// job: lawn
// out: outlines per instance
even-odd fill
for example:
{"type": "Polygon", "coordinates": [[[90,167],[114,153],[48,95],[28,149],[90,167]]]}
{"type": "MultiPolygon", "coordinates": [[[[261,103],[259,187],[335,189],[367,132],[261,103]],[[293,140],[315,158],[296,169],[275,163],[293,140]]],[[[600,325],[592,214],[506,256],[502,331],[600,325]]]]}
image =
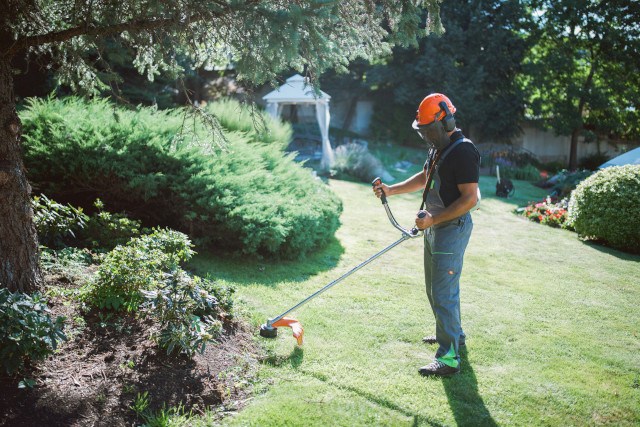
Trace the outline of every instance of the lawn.
{"type": "MultiPolygon", "coordinates": [[[[416,369],[430,361],[436,348],[423,344],[420,337],[435,330],[424,289],[421,240],[409,240],[293,313],[305,328],[305,345],[297,347],[290,331],[282,327],[276,340],[262,339],[268,355],[261,366],[254,399],[241,412],[225,421],[230,425],[281,426],[438,425],[636,425],[640,424],[640,258],[577,240],[576,233],[535,224],[511,213],[516,206],[544,197],[544,191],[524,182],[516,182],[517,193],[511,200],[494,198],[495,178],[481,177],[481,189],[484,196],[480,209],[473,213],[474,231],[466,255],[461,287],[463,325],[467,336],[467,349],[462,352],[462,373],[447,379],[422,378],[416,369]]],[[[300,262],[274,263],[256,259],[228,260],[200,254],[192,266],[236,287],[256,326],[277,315],[400,237],[398,231],[391,227],[380,204],[366,184],[330,180],[329,185],[344,201],[342,224],[330,246],[300,262]]],[[[400,223],[409,226],[420,201],[420,193],[390,198],[390,205],[400,223]]]]}

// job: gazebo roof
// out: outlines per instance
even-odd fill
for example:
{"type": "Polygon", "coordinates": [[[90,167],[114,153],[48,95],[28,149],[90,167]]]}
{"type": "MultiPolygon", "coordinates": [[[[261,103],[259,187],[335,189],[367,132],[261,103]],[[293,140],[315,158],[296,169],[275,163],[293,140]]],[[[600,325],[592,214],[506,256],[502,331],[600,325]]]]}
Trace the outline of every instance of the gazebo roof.
{"type": "Polygon", "coordinates": [[[305,78],[298,74],[297,74],[288,78],[285,84],[282,85],[277,89],[267,94],[263,98],[266,102],[287,103],[317,103],[324,100],[328,101],[331,97],[326,93],[321,90],[319,96],[316,95],[312,86],[305,82],[305,78]]]}

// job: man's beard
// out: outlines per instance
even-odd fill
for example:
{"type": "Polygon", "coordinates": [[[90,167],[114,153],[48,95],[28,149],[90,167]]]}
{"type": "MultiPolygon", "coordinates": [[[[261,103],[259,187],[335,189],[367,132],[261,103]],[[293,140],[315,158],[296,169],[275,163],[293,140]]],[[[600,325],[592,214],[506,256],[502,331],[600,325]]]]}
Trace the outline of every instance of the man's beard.
{"type": "Polygon", "coordinates": [[[445,127],[441,125],[437,127],[437,133],[432,140],[428,141],[436,148],[437,151],[441,151],[450,143],[450,139],[447,133],[444,128],[445,127]]]}

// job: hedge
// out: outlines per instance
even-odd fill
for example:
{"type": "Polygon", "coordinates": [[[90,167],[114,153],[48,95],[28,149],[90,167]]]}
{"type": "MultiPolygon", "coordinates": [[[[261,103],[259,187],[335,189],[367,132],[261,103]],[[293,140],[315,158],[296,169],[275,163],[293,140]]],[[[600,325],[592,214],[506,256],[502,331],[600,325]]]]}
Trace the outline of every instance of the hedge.
{"type": "Polygon", "coordinates": [[[211,130],[181,109],[161,111],[151,108],[139,108],[134,111],[117,107],[105,100],[87,101],[77,98],[31,100],[21,114],[26,168],[34,188],[61,202],[72,203],[89,211],[95,198],[101,198],[111,211],[123,212],[149,226],[166,226],[185,232],[199,245],[245,254],[295,258],[325,244],[338,227],[342,204],[336,195],[307,169],[294,162],[293,155],[283,153],[291,134],[291,128],[259,111],[253,116],[247,108],[234,101],[228,100],[210,105],[208,109],[220,116],[219,127],[227,142],[221,147],[211,138],[211,130]]]}
{"type": "Polygon", "coordinates": [[[615,248],[640,254],[640,165],[628,165],[624,166],[606,168],[592,175],[580,183],[572,193],[569,203],[568,224],[574,228],[583,238],[594,240],[599,240],[615,248]]]}

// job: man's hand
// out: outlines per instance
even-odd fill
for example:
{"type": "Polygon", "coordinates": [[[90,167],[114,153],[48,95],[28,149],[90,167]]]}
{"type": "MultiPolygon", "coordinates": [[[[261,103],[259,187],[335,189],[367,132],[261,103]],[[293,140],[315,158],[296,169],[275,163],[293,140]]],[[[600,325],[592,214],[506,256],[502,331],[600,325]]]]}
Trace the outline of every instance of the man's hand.
{"type": "Polygon", "coordinates": [[[424,230],[430,227],[434,224],[434,221],[432,216],[428,211],[422,210],[417,213],[415,221],[416,227],[420,230],[424,230]],[[419,217],[421,213],[422,213],[426,214],[421,218],[419,217]]]}
{"type": "Polygon", "coordinates": [[[391,195],[391,191],[390,187],[383,183],[373,187],[373,191],[378,198],[381,198],[383,190],[386,196],[390,196],[391,195]]]}

